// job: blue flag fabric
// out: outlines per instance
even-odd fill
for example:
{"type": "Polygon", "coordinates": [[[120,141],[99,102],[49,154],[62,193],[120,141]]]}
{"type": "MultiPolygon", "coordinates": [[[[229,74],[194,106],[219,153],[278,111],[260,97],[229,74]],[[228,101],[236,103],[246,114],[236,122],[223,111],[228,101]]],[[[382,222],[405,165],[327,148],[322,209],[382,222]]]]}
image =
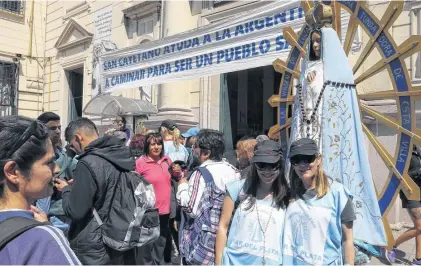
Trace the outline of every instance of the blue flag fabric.
{"type": "MultiPolygon", "coordinates": [[[[350,191],[357,217],[353,227],[354,239],[360,240],[373,245],[385,246],[387,241],[371,172],[363,133],[357,93],[355,88],[327,85],[324,92],[323,99],[322,134],[322,152],[325,172],[330,176],[339,180],[350,191]]],[[[337,33],[332,28],[322,28],[322,53],[324,69],[324,80],[354,84],[353,72],[338,37],[337,33]]]]}

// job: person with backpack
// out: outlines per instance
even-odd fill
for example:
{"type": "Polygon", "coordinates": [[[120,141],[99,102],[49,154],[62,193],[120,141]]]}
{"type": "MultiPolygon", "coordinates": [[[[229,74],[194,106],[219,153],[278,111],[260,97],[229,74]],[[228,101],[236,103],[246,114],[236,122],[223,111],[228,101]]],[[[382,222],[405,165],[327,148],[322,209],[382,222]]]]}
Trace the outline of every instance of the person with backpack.
{"type": "Polygon", "coordinates": [[[0,264],[9,265],[82,265],[74,253],[70,248],[67,240],[62,232],[49,224],[47,215],[41,210],[31,205],[33,201],[51,196],[53,192],[54,182],[53,173],[55,156],[53,146],[49,138],[46,126],[39,122],[20,116],[0,117],[0,251],[0,264]]]}
{"type": "MultiPolygon", "coordinates": [[[[154,205],[154,194],[147,191],[147,184],[143,184],[141,178],[133,172],[135,162],[128,147],[124,146],[121,140],[113,136],[105,135],[100,139],[95,124],[87,118],[80,118],[71,122],[66,130],[66,139],[79,155],[79,161],[76,167],[73,185],[68,185],[64,180],[57,180],[58,184],[56,186],[62,193],[64,213],[72,220],[69,232],[70,245],[83,264],[97,265],[112,264],[135,265],[135,247],[143,243],[137,243],[143,228],[134,227],[135,222],[142,221],[143,216],[135,217],[142,214],[138,212],[139,207],[145,207],[151,200],[154,205]],[[145,195],[146,201],[138,203],[142,199],[138,199],[134,192],[139,184],[143,190],[138,191],[140,195],[145,195]]],[[[159,220],[153,214],[154,209],[149,209],[153,212],[148,214],[149,228],[156,228],[156,230],[148,232],[148,240],[153,240],[157,238],[159,220]]]]}
{"type": "Polygon", "coordinates": [[[236,168],[235,168],[222,158],[225,147],[223,136],[221,132],[209,129],[202,129],[199,133],[197,139],[197,148],[200,149],[200,161],[202,162],[199,168],[190,176],[189,180],[183,178],[179,182],[176,198],[182,210],[182,217],[179,229],[180,243],[180,254],[184,265],[213,265],[215,262],[215,248],[216,234],[218,227],[222,208],[222,204],[225,196],[225,188],[227,184],[240,179],[240,175],[236,168]]]}
{"type": "Polygon", "coordinates": [[[282,265],[282,245],[285,214],[290,198],[290,194],[288,184],[284,174],[284,167],[285,163],[281,145],[274,141],[268,140],[257,144],[246,179],[235,181],[227,185],[227,194],[224,200],[216,241],[216,247],[215,252],[217,265],[282,265]]]}
{"type": "Polygon", "coordinates": [[[164,259],[164,253],[167,240],[169,236],[169,224],[171,200],[171,176],[169,170],[172,163],[170,158],[164,154],[164,150],[163,137],[158,133],[151,133],[146,136],[144,147],[144,155],[137,159],[136,164],[136,172],[145,177],[145,179],[153,185],[156,195],[156,206],[159,210],[160,232],[159,239],[149,245],[142,247],[140,253],[141,253],[141,257],[138,263],[148,265],[160,265],[167,264],[164,259]]]}

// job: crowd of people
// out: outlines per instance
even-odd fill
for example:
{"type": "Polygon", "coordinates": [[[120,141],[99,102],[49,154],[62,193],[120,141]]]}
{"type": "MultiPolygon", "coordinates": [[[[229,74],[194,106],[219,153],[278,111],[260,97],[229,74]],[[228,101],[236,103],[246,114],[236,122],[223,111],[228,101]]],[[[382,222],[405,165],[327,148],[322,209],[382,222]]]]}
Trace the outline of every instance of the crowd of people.
{"type": "Polygon", "coordinates": [[[301,264],[354,264],[352,223],[355,217],[349,195],[343,186],[323,173],[320,152],[312,139],[301,139],[292,143],[289,158],[285,158],[277,134],[260,135],[256,138],[244,137],[236,145],[235,160],[229,160],[222,133],[216,130],[192,128],[181,134],[175,121],[165,120],[156,131],[148,130],[132,135],[122,119],[117,130],[109,130],[101,137],[95,124],[87,118],[80,118],[70,122],[64,132],[66,145],[62,145],[60,116],[48,111],[34,120],[18,116],[0,117],[0,162],[3,170],[0,176],[0,231],[10,232],[0,239],[0,262],[8,264],[43,264],[92,265],[115,264],[160,265],[173,263],[187,265],[221,265],[250,264],[260,265],[301,264]],[[124,196],[114,192],[121,189],[122,174],[134,171],[153,187],[157,224],[160,232],[151,241],[135,245],[130,249],[116,248],[104,234],[102,220],[116,230],[121,229],[110,210],[113,201],[125,201],[124,196]],[[286,159],[294,166],[289,178],[285,173],[286,159]],[[299,231],[291,229],[291,224],[300,223],[304,224],[299,231]],[[317,227],[329,227],[328,233],[323,235],[317,227]],[[311,229],[303,220],[310,220],[311,229]]]}
{"type": "MultiPolygon", "coordinates": [[[[34,120],[19,116],[12,116],[0,118],[0,181],[0,264],[15,264],[100,265],[109,264],[132,265],[163,265],[167,264],[198,265],[290,265],[315,264],[354,265],[353,223],[356,218],[350,194],[344,186],[323,172],[322,155],[313,139],[303,138],[291,143],[287,158],[279,142],[278,130],[274,127],[265,135],[243,137],[237,142],[234,154],[226,149],[222,133],[216,130],[191,128],[182,134],[174,120],[164,120],[157,130],[145,130],[132,136],[123,119],[118,121],[119,127],[100,136],[95,124],[87,118],[80,118],[69,123],[64,132],[66,145],[62,145],[60,116],[47,111],[34,120]],[[130,240],[136,243],[130,248],[116,248],[104,234],[102,221],[115,230],[125,231],[112,215],[112,201],[126,202],[124,196],[114,192],[122,189],[121,181],[123,173],[135,173],[153,187],[153,198],[148,200],[156,210],[156,216],[142,214],[130,234],[136,237],[135,230],[145,230],[143,220],[149,219],[146,234],[150,234],[148,241],[130,240]],[[285,171],[287,160],[293,166],[290,172],[285,171]],[[156,236],[152,230],[157,225],[156,236]]],[[[414,222],[414,227],[397,239],[395,247],[413,237],[419,242],[418,217],[419,202],[403,200],[414,222]]],[[[418,150],[414,148],[409,174],[416,179],[420,172],[420,158],[418,150]]],[[[394,262],[396,249],[387,253],[387,258],[394,262]]]]}

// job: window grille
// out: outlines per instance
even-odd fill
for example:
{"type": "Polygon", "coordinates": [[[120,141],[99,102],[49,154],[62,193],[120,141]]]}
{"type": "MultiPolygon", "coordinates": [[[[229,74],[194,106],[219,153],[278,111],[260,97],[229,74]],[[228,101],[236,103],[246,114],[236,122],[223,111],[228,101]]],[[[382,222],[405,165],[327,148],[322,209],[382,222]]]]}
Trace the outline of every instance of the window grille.
{"type": "Polygon", "coordinates": [[[0,9],[5,10],[9,12],[15,13],[20,15],[24,13],[24,1],[18,0],[8,0],[4,1],[0,1],[0,9]]]}
{"type": "Polygon", "coordinates": [[[13,63],[0,62],[0,117],[10,115],[17,115],[17,109],[16,105],[17,99],[17,91],[19,72],[19,66],[13,63]]]}

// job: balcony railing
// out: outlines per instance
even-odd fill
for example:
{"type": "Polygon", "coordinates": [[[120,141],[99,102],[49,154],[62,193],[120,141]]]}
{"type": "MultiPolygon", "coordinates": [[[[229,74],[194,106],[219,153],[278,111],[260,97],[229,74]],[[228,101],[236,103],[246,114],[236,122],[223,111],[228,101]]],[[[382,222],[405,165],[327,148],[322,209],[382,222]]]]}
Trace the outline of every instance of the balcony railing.
{"type": "Polygon", "coordinates": [[[20,0],[7,0],[5,1],[0,1],[0,10],[2,10],[13,13],[21,15],[24,13],[24,1],[20,0]]]}

